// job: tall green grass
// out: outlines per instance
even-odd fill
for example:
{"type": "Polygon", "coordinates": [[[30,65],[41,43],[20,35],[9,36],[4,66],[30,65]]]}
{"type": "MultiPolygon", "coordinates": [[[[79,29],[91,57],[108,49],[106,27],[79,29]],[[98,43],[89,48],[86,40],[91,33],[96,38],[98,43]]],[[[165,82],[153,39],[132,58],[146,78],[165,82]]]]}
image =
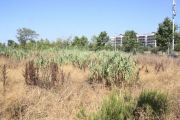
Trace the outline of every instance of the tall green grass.
{"type": "Polygon", "coordinates": [[[0,50],[0,53],[3,54],[12,59],[18,60],[19,61],[28,59],[32,59],[40,68],[43,66],[50,66],[51,63],[57,63],[59,67],[60,66],[70,64],[77,68],[81,69],[85,71],[88,69],[90,71],[90,75],[89,80],[92,82],[102,83],[106,86],[119,85],[123,82],[130,82],[135,76],[135,72],[136,60],[130,58],[131,54],[126,54],[122,52],[106,51],[105,50],[94,52],[96,51],[81,51],[77,49],[71,50],[63,50],[65,49],[57,50],[52,48],[47,50],[39,51],[26,51],[10,49],[5,48],[0,50]]]}

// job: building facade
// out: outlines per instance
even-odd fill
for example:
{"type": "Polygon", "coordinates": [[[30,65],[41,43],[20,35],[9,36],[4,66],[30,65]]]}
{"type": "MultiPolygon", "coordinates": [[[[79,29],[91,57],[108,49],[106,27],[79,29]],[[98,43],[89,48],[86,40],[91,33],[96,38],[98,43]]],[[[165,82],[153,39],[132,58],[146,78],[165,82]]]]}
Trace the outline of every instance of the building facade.
{"type": "MultiPolygon", "coordinates": [[[[142,43],[140,44],[143,46],[149,46],[153,45],[151,46],[156,47],[156,43],[155,36],[154,34],[156,33],[153,33],[149,34],[136,34],[137,36],[137,41],[142,43]]],[[[111,44],[113,45],[117,44],[115,45],[119,45],[122,46],[123,45],[122,40],[124,37],[121,33],[119,36],[115,36],[111,37],[111,44]]]]}

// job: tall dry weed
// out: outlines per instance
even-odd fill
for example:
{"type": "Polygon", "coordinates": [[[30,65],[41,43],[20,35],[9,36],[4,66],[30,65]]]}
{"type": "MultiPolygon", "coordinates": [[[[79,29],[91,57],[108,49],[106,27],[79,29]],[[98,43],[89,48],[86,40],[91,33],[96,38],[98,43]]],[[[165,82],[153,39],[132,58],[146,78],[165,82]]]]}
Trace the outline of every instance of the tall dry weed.
{"type": "Polygon", "coordinates": [[[3,93],[5,97],[6,89],[6,85],[7,79],[7,75],[8,71],[7,73],[7,68],[6,64],[4,64],[2,70],[2,75],[3,89],[4,93],[3,93]]]}
{"type": "Polygon", "coordinates": [[[35,68],[35,66],[34,61],[28,61],[30,62],[26,63],[25,70],[23,71],[23,75],[25,79],[25,83],[28,85],[35,85],[39,84],[36,82],[38,82],[38,78],[39,74],[38,76],[39,71],[37,70],[40,68],[35,68]]]}

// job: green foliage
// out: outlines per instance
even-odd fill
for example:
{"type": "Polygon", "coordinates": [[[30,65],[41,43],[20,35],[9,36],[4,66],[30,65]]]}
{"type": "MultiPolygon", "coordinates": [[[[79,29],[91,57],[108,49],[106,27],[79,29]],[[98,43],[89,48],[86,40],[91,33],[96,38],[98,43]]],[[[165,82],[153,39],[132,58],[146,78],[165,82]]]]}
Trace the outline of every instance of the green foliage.
{"type": "Polygon", "coordinates": [[[79,119],[87,119],[88,116],[85,112],[84,108],[81,108],[77,114],[76,117],[79,119]]]}
{"type": "Polygon", "coordinates": [[[64,47],[63,44],[63,40],[61,38],[57,38],[56,42],[52,42],[52,46],[56,48],[57,49],[62,49],[64,47]]]}
{"type": "Polygon", "coordinates": [[[179,53],[180,49],[180,43],[179,43],[175,45],[175,51],[178,51],[179,53]]]}
{"type": "Polygon", "coordinates": [[[143,108],[146,113],[148,109],[152,110],[151,114],[150,112],[149,114],[153,116],[161,116],[163,114],[169,114],[170,112],[170,99],[168,99],[168,95],[164,93],[157,92],[157,90],[143,90],[139,96],[137,102],[137,107],[143,107],[143,108]]]}
{"type": "MultiPolygon", "coordinates": [[[[163,55],[163,52],[166,52],[168,48],[169,47],[165,46],[160,47],[159,45],[159,51],[163,51],[162,52],[163,55]]],[[[171,44],[167,45],[169,46],[170,49],[171,44]]]]}
{"type": "Polygon", "coordinates": [[[78,48],[82,48],[86,46],[88,44],[88,40],[87,37],[83,36],[80,38],[76,36],[75,36],[71,44],[73,45],[71,46],[77,46],[78,48]]]}
{"type": "Polygon", "coordinates": [[[4,50],[6,46],[5,47],[5,43],[0,43],[0,49],[3,50],[4,50]]]}
{"type": "Polygon", "coordinates": [[[79,111],[77,115],[76,115],[78,119],[97,120],[120,120],[139,119],[139,117],[143,114],[144,116],[144,114],[150,118],[148,119],[155,119],[157,118],[162,119],[163,117],[163,115],[168,115],[170,112],[170,100],[172,99],[168,99],[168,95],[164,93],[157,92],[157,90],[149,90],[151,91],[142,90],[140,94],[137,99],[137,100],[132,98],[131,89],[130,90],[129,95],[125,90],[125,94],[120,93],[120,91],[118,90],[114,90],[110,93],[109,97],[103,100],[100,107],[98,107],[96,111],[92,114],[87,113],[82,107],[79,111]],[[137,110],[144,110],[145,113],[142,112],[137,110]]]}
{"type": "Polygon", "coordinates": [[[135,61],[131,60],[130,59],[130,55],[124,56],[123,55],[121,52],[115,52],[105,51],[101,51],[103,52],[98,52],[97,54],[99,58],[100,64],[98,62],[94,62],[89,64],[90,70],[90,80],[91,80],[98,83],[104,83],[105,86],[110,86],[117,85],[117,86],[121,84],[123,82],[129,82],[133,79],[135,72],[135,61]]]}
{"type": "Polygon", "coordinates": [[[112,51],[114,48],[110,42],[104,47],[106,49],[104,50],[108,50],[112,51]]]}
{"type": "Polygon", "coordinates": [[[134,54],[138,53],[143,54],[144,52],[144,50],[139,48],[134,52],[134,54]]]}
{"type": "Polygon", "coordinates": [[[158,54],[159,48],[160,47],[155,47],[150,49],[151,53],[152,55],[152,53],[157,54],[158,54]]]}
{"type": "MultiPolygon", "coordinates": [[[[129,55],[127,53],[126,57],[122,52],[106,51],[96,51],[98,52],[92,51],[88,51],[90,52],[84,51],[80,51],[76,49],[72,50],[67,50],[61,49],[61,50],[54,48],[48,49],[41,51],[36,51],[35,43],[29,44],[32,42],[29,42],[26,46],[29,50],[29,47],[34,46],[34,50],[32,51],[28,51],[8,49],[3,49],[1,52],[6,55],[13,59],[20,61],[25,59],[29,56],[34,54],[35,52],[38,56],[37,57],[33,57],[36,64],[40,67],[44,65],[48,65],[52,62],[54,62],[61,66],[64,64],[72,64],[73,66],[84,70],[84,72],[87,68],[91,71],[90,72],[89,80],[92,82],[102,83],[106,86],[119,86],[122,82],[126,82],[129,83],[135,76],[135,71],[136,73],[135,66],[135,60],[131,60],[129,55]]],[[[39,41],[37,42],[38,46],[37,46],[39,50],[39,41]]],[[[47,40],[46,45],[50,44],[47,40]]],[[[43,45],[40,49],[44,49],[43,45]]],[[[44,40],[43,43],[45,43],[44,40]]]]}
{"type": "Polygon", "coordinates": [[[20,48],[19,47],[19,44],[15,42],[15,44],[14,42],[11,46],[11,48],[16,49],[20,48]]]}
{"type": "Polygon", "coordinates": [[[139,46],[136,50],[135,48],[136,52],[134,53],[138,53],[143,54],[145,52],[143,51],[148,51],[149,49],[149,47],[145,46],[139,46]]]}
{"type": "MultiPolygon", "coordinates": [[[[155,37],[157,44],[157,46],[160,46],[161,50],[164,51],[166,51],[163,49],[167,49],[170,44],[172,44],[172,34],[173,36],[172,32],[173,28],[172,27],[173,24],[171,20],[167,17],[166,17],[163,22],[159,24],[158,30],[156,34],[155,33],[155,37]]],[[[176,31],[178,27],[176,24],[174,30],[175,28],[175,32],[176,31]]]]}
{"type": "Polygon", "coordinates": [[[153,45],[151,44],[148,46],[151,48],[153,48],[153,45]]]}
{"type": "Polygon", "coordinates": [[[95,50],[102,50],[106,44],[110,39],[106,32],[107,31],[104,31],[100,33],[99,36],[96,37],[95,34],[92,38],[92,41],[94,41],[96,45],[95,50]]]}
{"type": "Polygon", "coordinates": [[[37,50],[35,49],[36,47],[36,42],[34,41],[28,41],[30,42],[26,43],[25,48],[28,50],[37,50]]]}
{"type": "Polygon", "coordinates": [[[78,112],[77,117],[81,119],[98,120],[117,120],[128,119],[132,119],[132,116],[134,108],[134,100],[132,99],[131,92],[128,96],[128,94],[122,95],[119,90],[114,90],[116,91],[112,91],[109,97],[103,100],[101,104],[101,107],[98,108],[96,112],[93,113],[92,118],[91,115],[85,114],[85,113],[84,109],[80,109],[79,114],[78,112]]]}
{"type": "Polygon", "coordinates": [[[94,51],[95,49],[95,45],[96,47],[95,43],[90,42],[88,46],[89,51],[94,51]]]}
{"type": "Polygon", "coordinates": [[[25,50],[26,43],[29,41],[35,41],[33,40],[39,36],[39,34],[38,34],[33,30],[27,28],[23,28],[21,29],[17,29],[17,32],[18,36],[16,36],[18,40],[25,50]]]}
{"type": "MultiPolygon", "coordinates": [[[[119,51],[122,51],[123,50],[123,47],[119,45],[116,45],[116,49],[118,51],[119,50],[119,51]]],[[[113,46],[114,47],[114,46],[113,46]]],[[[113,49],[114,49],[114,48],[113,49]]]]}
{"type": "MultiPolygon", "coordinates": [[[[32,41],[32,40],[27,43],[26,43],[25,47],[27,50],[31,50],[35,51],[39,50],[37,51],[47,50],[52,48],[56,50],[62,49],[66,49],[70,48],[70,36],[68,39],[64,40],[60,39],[62,38],[57,38],[57,39],[56,43],[55,41],[50,42],[50,39],[49,41],[46,37],[46,39],[42,39],[41,37],[41,39],[36,41],[32,41]]],[[[23,49],[23,44],[21,44],[17,47],[20,49],[23,49]]]]}
{"type": "Polygon", "coordinates": [[[71,38],[73,36],[68,37],[67,39],[63,40],[62,44],[66,50],[69,49],[71,41],[71,38]]]}
{"type": "Polygon", "coordinates": [[[12,40],[8,40],[8,46],[10,46],[14,44],[15,42],[12,40]]]}
{"type": "MultiPolygon", "coordinates": [[[[128,98],[130,97],[128,96],[124,97],[121,95],[120,91],[116,91],[118,92],[111,93],[108,99],[104,99],[101,105],[101,107],[97,112],[93,114],[93,120],[110,120],[112,119],[117,120],[121,120],[126,118],[127,119],[132,119],[132,115],[134,107],[134,103],[132,98],[128,98]]],[[[130,96],[131,97],[131,94],[130,96]]]]}
{"type": "Polygon", "coordinates": [[[142,49],[144,51],[148,51],[148,47],[146,46],[139,46],[138,49],[142,49]]]}
{"type": "Polygon", "coordinates": [[[180,51],[180,33],[175,32],[174,36],[175,38],[175,51],[180,51]]]}
{"type": "Polygon", "coordinates": [[[174,34],[174,40],[175,44],[176,44],[180,43],[180,33],[176,32],[174,34]]]}
{"type": "Polygon", "coordinates": [[[128,52],[133,51],[135,49],[139,46],[140,46],[141,43],[139,42],[137,42],[137,38],[136,33],[132,30],[130,31],[126,31],[124,37],[122,41],[123,43],[123,51],[128,52]]]}

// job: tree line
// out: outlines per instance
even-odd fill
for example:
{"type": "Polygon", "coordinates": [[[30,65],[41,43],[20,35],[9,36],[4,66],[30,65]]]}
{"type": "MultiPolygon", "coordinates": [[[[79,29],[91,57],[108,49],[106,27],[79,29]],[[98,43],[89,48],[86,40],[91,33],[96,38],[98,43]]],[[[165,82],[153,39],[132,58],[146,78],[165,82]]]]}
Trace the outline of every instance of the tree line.
{"type": "MultiPolygon", "coordinates": [[[[111,43],[110,38],[107,33],[106,31],[101,31],[99,35],[93,35],[91,39],[91,41],[90,42],[86,36],[79,37],[75,35],[73,39],[71,36],[66,39],[59,38],[58,37],[56,41],[51,41],[47,39],[43,39],[37,40],[39,35],[35,31],[28,28],[20,28],[22,29],[17,29],[17,33],[16,37],[19,43],[17,43],[13,40],[8,40],[7,46],[4,44],[6,43],[0,43],[0,47],[3,48],[3,47],[9,47],[14,49],[35,50],[43,50],[51,48],[60,49],[74,49],[72,48],[91,50],[95,51],[104,49],[107,50],[114,50],[114,46],[111,43]]],[[[171,48],[172,40],[172,22],[167,16],[162,23],[160,23],[156,33],[155,32],[155,37],[157,45],[157,47],[153,49],[160,50],[164,52],[168,49],[166,48],[171,48]]],[[[117,50],[121,50],[127,52],[141,52],[148,49],[146,48],[148,47],[143,47],[141,46],[141,42],[138,42],[137,39],[136,32],[132,30],[127,30],[124,34],[124,36],[122,41],[123,45],[121,46],[117,45],[117,50]]],[[[176,51],[180,51],[180,33],[176,32],[178,29],[178,25],[175,25],[175,49],[176,51]]]]}

